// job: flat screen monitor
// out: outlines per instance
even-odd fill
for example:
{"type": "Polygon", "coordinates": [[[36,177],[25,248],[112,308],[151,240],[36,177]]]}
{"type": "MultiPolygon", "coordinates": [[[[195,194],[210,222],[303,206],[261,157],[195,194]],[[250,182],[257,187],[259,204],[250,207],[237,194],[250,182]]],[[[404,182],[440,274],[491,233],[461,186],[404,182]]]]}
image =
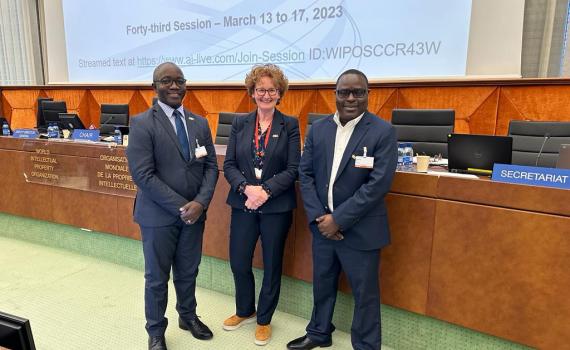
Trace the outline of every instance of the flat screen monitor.
{"type": "Polygon", "coordinates": [[[32,334],[29,320],[5,313],[0,312],[0,347],[2,347],[14,350],[36,350],[32,334]]]}
{"type": "Polygon", "coordinates": [[[467,134],[450,134],[448,137],[448,157],[449,171],[456,172],[468,172],[479,173],[482,171],[492,171],[494,163],[511,164],[512,158],[512,137],[504,136],[481,135],[467,134]]]}
{"type": "Polygon", "coordinates": [[[59,113],[67,113],[66,101],[42,101],[42,106],[43,110],[42,114],[46,125],[50,123],[59,123],[59,113]]]}
{"type": "Polygon", "coordinates": [[[85,127],[81,120],[77,114],[67,113],[59,113],[59,121],[58,125],[63,129],[71,130],[78,129],[85,129],[85,127]]]}
{"type": "Polygon", "coordinates": [[[36,115],[37,121],[37,127],[40,132],[47,128],[47,125],[44,118],[43,113],[43,102],[46,101],[53,101],[53,98],[45,97],[41,97],[37,99],[37,105],[38,103],[37,110],[37,117],[36,115]]]}

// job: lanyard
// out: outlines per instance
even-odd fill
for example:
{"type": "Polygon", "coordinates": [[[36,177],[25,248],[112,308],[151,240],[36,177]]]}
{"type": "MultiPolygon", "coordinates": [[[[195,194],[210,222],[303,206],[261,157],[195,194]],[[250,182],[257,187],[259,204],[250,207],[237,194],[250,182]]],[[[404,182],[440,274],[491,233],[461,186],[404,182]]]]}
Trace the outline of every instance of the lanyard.
{"type": "MultiPolygon", "coordinates": [[[[259,118],[257,115],[256,117],[255,134],[254,139],[255,137],[255,144],[256,150],[259,150],[259,128],[260,130],[259,118]]],[[[265,134],[264,144],[265,150],[267,147],[270,133],[272,124],[272,121],[267,128],[265,134]]]]}

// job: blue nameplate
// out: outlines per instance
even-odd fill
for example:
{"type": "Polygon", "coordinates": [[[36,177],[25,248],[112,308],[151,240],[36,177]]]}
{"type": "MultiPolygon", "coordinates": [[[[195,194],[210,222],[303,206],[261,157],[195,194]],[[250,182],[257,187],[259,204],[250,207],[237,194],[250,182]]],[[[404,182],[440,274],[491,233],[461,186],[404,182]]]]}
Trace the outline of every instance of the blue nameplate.
{"type": "Polygon", "coordinates": [[[97,142],[99,139],[100,131],[96,129],[74,129],[72,136],[72,139],[77,140],[84,140],[97,142]]]}
{"type": "Polygon", "coordinates": [[[39,137],[39,134],[37,130],[33,129],[15,129],[12,136],[15,138],[21,138],[34,139],[39,137]]]}
{"type": "Polygon", "coordinates": [[[502,164],[495,164],[493,168],[492,180],[501,182],[521,184],[551,187],[566,189],[570,189],[570,169],[547,168],[541,167],[525,166],[502,164]]]}

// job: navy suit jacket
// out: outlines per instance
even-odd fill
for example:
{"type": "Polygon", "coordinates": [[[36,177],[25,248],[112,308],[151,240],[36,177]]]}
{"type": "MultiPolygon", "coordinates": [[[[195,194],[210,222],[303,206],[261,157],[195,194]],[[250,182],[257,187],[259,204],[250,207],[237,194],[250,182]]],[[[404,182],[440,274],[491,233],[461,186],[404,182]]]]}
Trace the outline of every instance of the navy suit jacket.
{"type": "MultiPolygon", "coordinates": [[[[212,198],[218,175],[218,169],[215,151],[207,119],[184,110],[189,139],[191,160],[185,160],[174,128],[161,108],[158,104],[141,114],[132,118],[130,122],[129,143],[127,149],[127,155],[129,167],[133,180],[138,188],[135,202],[134,213],[134,220],[141,225],[154,227],[171,225],[177,221],[180,215],[179,209],[190,201],[197,201],[207,208],[212,198]],[[196,139],[201,147],[205,145],[208,155],[198,159],[195,155],[196,139]]],[[[205,211],[198,221],[205,220],[205,211]]]]}
{"type": "MultiPolygon", "coordinates": [[[[334,210],[332,214],[335,221],[341,228],[344,236],[344,243],[353,249],[364,250],[378,249],[390,243],[390,235],[384,198],[390,188],[397,164],[397,141],[395,127],[367,111],[354,129],[341,161],[334,184],[333,194],[334,210]],[[373,169],[356,168],[354,156],[363,156],[363,147],[367,147],[367,156],[374,157],[373,169]]],[[[314,123],[306,139],[299,169],[301,192],[311,231],[315,239],[327,239],[319,232],[315,219],[329,212],[328,203],[328,190],[332,167],[337,126],[332,115],[314,123]]]]}
{"type": "Polygon", "coordinates": [[[271,190],[271,198],[257,210],[262,213],[277,213],[291,210],[296,207],[295,182],[297,178],[300,155],[300,141],[298,119],[285,115],[276,109],[274,114],[267,147],[261,180],[256,180],[253,165],[252,145],[257,112],[255,111],[246,116],[234,118],[228,143],[224,165],[224,174],[231,187],[226,201],[232,208],[245,209],[246,196],[237,192],[239,185],[244,181],[253,185],[264,184],[271,190]]]}

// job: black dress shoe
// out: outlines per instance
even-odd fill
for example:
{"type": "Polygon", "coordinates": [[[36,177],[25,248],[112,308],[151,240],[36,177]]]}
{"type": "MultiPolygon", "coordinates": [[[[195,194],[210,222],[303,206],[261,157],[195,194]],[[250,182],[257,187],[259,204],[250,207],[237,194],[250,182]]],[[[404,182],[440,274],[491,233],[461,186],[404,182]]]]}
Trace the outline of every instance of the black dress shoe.
{"type": "Polygon", "coordinates": [[[192,320],[186,321],[179,317],[179,327],[184,330],[189,330],[193,336],[197,339],[204,340],[208,340],[213,337],[213,333],[205,324],[201,322],[196,315],[192,320]]]}
{"type": "Polygon", "coordinates": [[[148,349],[151,350],[167,350],[167,348],[164,336],[150,336],[148,342],[148,349]]]}
{"type": "Polygon", "coordinates": [[[308,350],[313,349],[317,347],[329,347],[332,345],[332,341],[328,340],[330,341],[323,343],[318,343],[313,341],[306,335],[292,341],[287,344],[287,349],[294,350],[308,350]]]}

